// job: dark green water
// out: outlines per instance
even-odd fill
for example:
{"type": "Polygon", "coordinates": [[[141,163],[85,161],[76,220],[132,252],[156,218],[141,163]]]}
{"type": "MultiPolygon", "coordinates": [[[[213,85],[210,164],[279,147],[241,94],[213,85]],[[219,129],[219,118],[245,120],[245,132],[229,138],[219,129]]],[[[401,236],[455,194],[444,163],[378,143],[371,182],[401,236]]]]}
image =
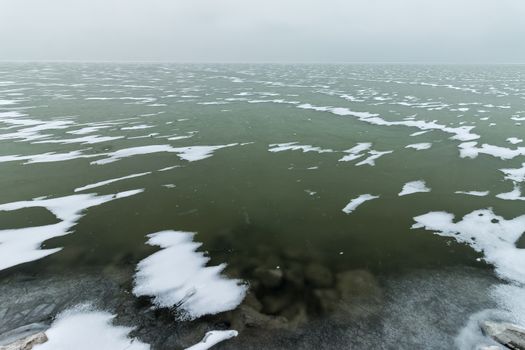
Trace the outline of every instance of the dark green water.
{"type": "MultiPolygon", "coordinates": [[[[483,255],[465,245],[422,229],[411,229],[414,217],[433,211],[446,211],[460,217],[477,209],[492,207],[497,214],[510,219],[524,213],[524,201],[496,199],[495,194],[512,191],[513,186],[498,169],[521,167],[523,155],[507,161],[482,153],[476,159],[461,158],[457,147],[462,141],[449,139],[454,135],[436,129],[415,137],[410,135],[421,130],[415,127],[374,125],[352,117],[296,107],[302,104],[348,108],[352,111],[378,114],[384,121],[401,121],[409,117],[455,128],[468,124],[481,139],[474,141],[515,149],[505,138],[525,136],[519,117],[525,117],[524,66],[210,65],[58,64],[1,64],[0,73],[0,136],[28,127],[7,121],[7,113],[18,112],[16,120],[37,120],[43,127],[56,120],[69,121],[65,128],[30,131],[31,135],[48,135],[38,139],[7,137],[0,141],[0,156],[77,152],[94,157],[26,164],[24,160],[1,161],[0,204],[47,196],[54,198],[75,194],[75,188],[146,171],[151,174],[103,185],[81,193],[109,194],[143,188],[142,193],[88,208],[67,235],[45,240],[44,248],[64,247],[60,251],[37,260],[10,267],[0,272],[4,288],[15,287],[16,276],[32,276],[36,284],[71,274],[99,275],[103,271],[119,271],[123,281],[116,290],[129,292],[135,264],[157,250],[145,244],[147,234],[167,229],[197,232],[196,239],[211,258],[210,264],[227,263],[226,275],[251,281],[252,293],[260,299],[290,293],[307,308],[308,320],[292,333],[301,340],[301,329],[319,329],[337,313],[316,304],[311,283],[289,292],[286,285],[272,291],[259,286],[254,270],[259,267],[287,269],[297,265],[321,264],[334,274],[364,269],[385,298],[372,301],[384,309],[405,299],[391,295],[392,290],[402,293],[422,285],[442,301],[438,308],[450,308],[451,324],[435,326],[436,337],[427,348],[447,348],[471,313],[491,306],[486,288],[497,282],[491,266],[477,259],[483,255]],[[162,152],[130,156],[108,164],[92,164],[107,153],[127,148],[154,145],[178,147],[232,144],[239,145],[215,150],[210,158],[190,162],[173,153],[162,152]],[[341,162],[343,151],[367,141],[375,151],[394,151],[375,160],[375,165],[356,166],[357,161],[341,162]],[[334,150],[326,153],[294,151],[269,152],[270,145],[291,142],[334,150]],[[432,191],[398,197],[404,183],[422,179],[432,191]],[[342,210],[352,198],[368,193],[381,196],[346,215],[342,210]],[[120,138],[91,144],[69,139],[95,135],[120,138]],[[94,126],[105,127],[79,136],[69,131],[94,126]],[[432,143],[432,148],[420,151],[404,147],[416,143],[432,143]],[[458,194],[454,191],[491,191],[483,197],[458,194]],[[469,299],[473,285],[479,295],[469,299]],[[149,128],[125,129],[141,124],[149,128]],[[169,141],[175,136],[192,136],[169,141]],[[178,167],[160,172],[163,167],[178,167]]],[[[40,226],[59,222],[46,208],[25,208],[14,211],[0,211],[0,229],[40,226]]],[[[385,335],[382,322],[395,322],[387,315],[376,311],[369,322],[382,331],[353,340],[355,348],[370,348],[368,337],[388,341],[392,349],[399,339],[385,335]]],[[[266,330],[222,344],[223,348],[250,347],[266,330]]],[[[434,317],[436,307],[422,300],[417,312],[434,317]]],[[[417,335],[399,348],[425,347],[417,335]]],[[[301,343],[306,349],[329,336],[325,334],[301,343]]],[[[270,348],[290,348],[284,340],[275,344],[261,336],[270,348]]],[[[4,331],[23,321],[10,321],[8,312],[3,319],[4,331]]],[[[345,317],[337,327],[352,329],[353,317],[345,317]]],[[[341,336],[334,336],[331,348],[341,348],[341,336]]],[[[429,329],[421,329],[418,334],[429,335],[429,329]]]]}

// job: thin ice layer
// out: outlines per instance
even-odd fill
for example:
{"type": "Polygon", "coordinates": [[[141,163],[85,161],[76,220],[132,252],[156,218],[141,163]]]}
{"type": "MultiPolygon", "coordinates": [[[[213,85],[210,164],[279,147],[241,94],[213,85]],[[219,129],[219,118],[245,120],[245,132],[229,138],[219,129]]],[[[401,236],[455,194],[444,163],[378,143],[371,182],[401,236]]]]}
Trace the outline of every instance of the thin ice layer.
{"type": "Polygon", "coordinates": [[[220,274],[227,265],[206,266],[209,260],[202,252],[196,252],[201,244],[193,241],[194,233],[181,231],[162,231],[148,235],[149,239],[146,244],[162,247],[162,249],[146,258],[138,264],[133,292],[137,296],[154,296],[154,303],[159,307],[178,307],[182,312],[181,319],[194,319],[207,314],[213,314],[234,309],[241,303],[245,296],[248,287],[239,280],[226,278],[220,274]]]}

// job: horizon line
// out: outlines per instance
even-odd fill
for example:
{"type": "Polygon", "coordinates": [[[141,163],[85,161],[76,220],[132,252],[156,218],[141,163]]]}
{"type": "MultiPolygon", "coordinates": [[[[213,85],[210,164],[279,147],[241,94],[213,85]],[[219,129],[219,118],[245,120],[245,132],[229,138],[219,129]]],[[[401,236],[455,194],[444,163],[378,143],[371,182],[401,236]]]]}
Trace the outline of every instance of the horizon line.
{"type": "Polygon", "coordinates": [[[349,65],[353,64],[358,65],[379,65],[383,64],[400,65],[525,65],[525,62],[490,62],[482,61],[478,62],[430,61],[200,61],[166,60],[100,60],[52,59],[48,60],[32,59],[21,59],[17,60],[7,59],[6,60],[0,59],[0,63],[92,63],[135,64],[186,64],[190,65],[207,64],[226,65],[241,64],[246,65],[250,64],[259,65],[267,64],[286,65],[338,65],[349,65]]]}

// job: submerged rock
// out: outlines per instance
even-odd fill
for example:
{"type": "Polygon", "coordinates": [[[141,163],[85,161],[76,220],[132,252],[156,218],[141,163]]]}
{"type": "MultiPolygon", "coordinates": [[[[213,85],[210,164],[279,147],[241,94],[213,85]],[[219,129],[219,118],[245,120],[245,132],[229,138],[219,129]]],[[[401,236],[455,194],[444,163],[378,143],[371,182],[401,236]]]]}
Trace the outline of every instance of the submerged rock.
{"type": "Polygon", "coordinates": [[[341,306],[340,310],[348,315],[355,317],[364,317],[378,314],[381,310],[383,303],[383,294],[379,285],[375,277],[369,271],[360,269],[350,270],[337,274],[336,281],[336,289],[339,293],[341,298],[341,306]]]}
{"type": "Polygon", "coordinates": [[[292,302],[293,296],[286,291],[275,293],[265,295],[262,299],[263,309],[264,313],[272,315],[277,314],[292,302]]]}
{"type": "Polygon", "coordinates": [[[282,310],[280,315],[287,319],[287,328],[296,328],[305,324],[308,322],[308,317],[306,305],[302,302],[298,301],[288,306],[283,310],[282,310]]]}
{"type": "Polygon", "coordinates": [[[500,322],[485,321],[480,325],[484,333],[500,343],[511,349],[525,350],[525,329],[513,324],[500,322]]]}
{"type": "Polygon", "coordinates": [[[304,272],[301,264],[297,263],[294,263],[290,264],[289,268],[285,270],[284,275],[284,277],[285,281],[295,288],[298,289],[302,289],[304,286],[304,272]]]}
{"type": "Polygon", "coordinates": [[[342,301],[349,301],[357,297],[372,296],[378,292],[379,288],[375,277],[369,272],[365,270],[351,270],[340,273],[338,273],[336,277],[336,288],[340,292],[342,301]]]}
{"type": "Polygon", "coordinates": [[[338,309],[340,298],[339,294],[336,290],[332,289],[315,289],[312,294],[313,294],[314,301],[319,311],[324,314],[327,314],[334,311],[338,309]]]}
{"type": "Polygon", "coordinates": [[[277,329],[285,327],[287,322],[285,318],[278,316],[273,316],[262,314],[262,313],[247,305],[242,305],[231,313],[231,322],[232,328],[234,328],[241,332],[245,328],[256,328],[277,329]]]}
{"type": "Polygon", "coordinates": [[[255,293],[248,293],[244,300],[244,304],[249,306],[253,308],[258,311],[261,311],[263,307],[263,306],[261,303],[254,294],[255,293]]]}
{"type": "Polygon", "coordinates": [[[254,276],[260,281],[262,285],[268,288],[275,288],[279,286],[282,282],[283,278],[283,274],[282,270],[278,269],[273,269],[257,268],[254,272],[254,276]]]}
{"type": "Polygon", "coordinates": [[[329,269],[324,266],[317,263],[311,263],[306,267],[305,272],[305,278],[308,283],[315,287],[321,288],[325,288],[330,287],[333,283],[334,278],[332,273],[329,269]]]}

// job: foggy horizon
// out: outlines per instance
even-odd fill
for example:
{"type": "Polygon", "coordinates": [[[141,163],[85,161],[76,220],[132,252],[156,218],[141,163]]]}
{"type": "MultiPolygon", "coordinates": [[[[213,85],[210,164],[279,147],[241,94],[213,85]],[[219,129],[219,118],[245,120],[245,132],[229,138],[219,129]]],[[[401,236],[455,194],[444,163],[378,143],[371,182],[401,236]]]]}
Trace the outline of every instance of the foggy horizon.
{"type": "Polygon", "coordinates": [[[525,29],[521,22],[525,15],[525,2],[516,0],[493,1],[489,0],[455,2],[451,0],[349,1],[336,0],[326,1],[315,0],[306,2],[292,0],[282,3],[276,0],[243,2],[238,0],[213,1],[201,0],[191,2],[154,0],[146,3],[135,0],[92,1],[38,0],[0,0],[0,39],[4,45],[0,53],[0,61],[118,62],[213,63],[338,63],[497,64],[525,64],[525,29]]]}

